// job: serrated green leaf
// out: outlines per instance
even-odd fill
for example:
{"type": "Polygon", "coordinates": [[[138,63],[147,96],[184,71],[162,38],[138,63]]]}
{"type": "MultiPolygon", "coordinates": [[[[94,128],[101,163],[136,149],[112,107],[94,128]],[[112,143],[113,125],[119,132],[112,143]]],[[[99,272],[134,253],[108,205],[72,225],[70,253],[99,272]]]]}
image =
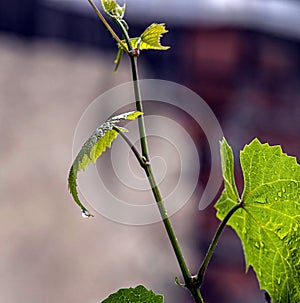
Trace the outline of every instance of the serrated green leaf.
{"type": "Polygon", "coordinates": [[[119,290],[115,293],[110,295],[108,298],[101,302],[102,303],[163,303],[163,296],[161,295],[156,294],[152,291],[151,290],[147,290],[144,286],[140,285],[134,288],[121,289],[119,290]]]}
{"type": "Polygon", "coordinates": [[[163,34],[168,32],[168,31],[165,27],[164,23],[159,24],[155,23],[153,23],[145,30],[139,38],[136,38],[132,39],[132,46],[135,48],[139,48],[139,50],[149,49],[158,50],[166,50],[170,48],[169,46],[162,46],[160,41],[163,34]]]}
{"type": "MultiPolygon", "coordinates": [[[[164,23],[159,24],[155,23],[153,23],[142,33],[140,37],[131,38],[130,41],[134,49],[145,50],[150,50],[148,49],[157,50],[167,50],[171,47],[169,46],[162,46],[160,41],[163,34],[168,32],[168,31],[165,27],[164,23]]],[[[127,48],[127,46],[126,41],[122,39],[122,41],[127,48]]],[[[122,46],[118,45],[120,49],[120,47],[122,46]]]]}
{"type": "Polygon", "coordinates": [[[109,16],[122,19],[124,15],[126,6],[125,2],[123,6],[121,6],[115,1],[117,0],[101,0],[102,6],[104,10],[109,16]]]}
{"type": "MultiPolygon", "coordinates": [[[[295,158],[283,153],[280,146],[271,146],[261,143],[255,138],[241,153],[240,158],[244,179],[244,189],[241,200],[243,206],[230,219],[228,223],[237,233],[241,239],[245,255],[247,267],[252,266],[256,272],[261,288],[267,290],[273,299],[273,303],[300,303],[300,167],[295,158]]],[[[240,199],[236,193],[233,169],[233,157],[231,149],[224,139],[221,144],[222,165],[225,188],[219,200],[216,205],[218,218],[223,219],[226,214],[235,203],[239,203],[240,199]]]]}
{"type": "MultiPolygon", "coordinates": [[[[162,46],[160,41],[163,34],[168,32],[168,31],[165,27],[164,23],[159,24],[155,23],[153,23],[142,33],[140,37],[131,38],[130,40],[132,48],[134,49],[143,50],[167,50],[171,47],[169,46],[162,46]]],[[[122,56],[124,50],[120,44],[118,44],[118,52],[115,59],[116,66],[114,71],[116,72],[119,66],[122,56]]],[[[128,46],[126,42],[126,40],[122,40],[123,44],[126,48],[126,50],[128,50],[128,46]]]]}
{"type": "MultiPolygon", "coordinates": [[[[115,116],[109,119],[94,131],[92,134],[84,144],[75,159],[72,165],[69,173],[68,182],[68,186],[71,193],[75,202],[79,205],[82,210],[84,215],[90,216],[88,211],[81,202],[78,196],[77,185],[77,175],[80,171],[85,169],[91,162],[95,163],[96,161],[106,149],[111,147],[113,140],[117,137],[118,133],[114,128],[121,120],[133,120],[143,114],[137,111],[134,111],[115,116]]],[[[118,127],[119,131],[124,132],[128,130],[122,127],[118,127]]]]}

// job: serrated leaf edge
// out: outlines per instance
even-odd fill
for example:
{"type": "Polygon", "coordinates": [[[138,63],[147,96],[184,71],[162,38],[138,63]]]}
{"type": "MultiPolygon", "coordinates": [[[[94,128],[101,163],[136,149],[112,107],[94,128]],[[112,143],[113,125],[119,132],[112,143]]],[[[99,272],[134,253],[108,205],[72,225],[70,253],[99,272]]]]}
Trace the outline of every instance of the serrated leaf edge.
{"type": "MultiPolygon", "coordinates": [[[[68,187],[71,194],[74,200],[81,209],[84,215],[88,217],[92,216],[85,206],[82,203],[79,198],[77,188],[77,177],[78,173],[86,168],[91,162],[95,163],[96,161],[107,148],[110,148],[113,141],[118,135],[117,131],[112,128],[122,120],[134,120],[144,113],[137,111],[132,111],[126,113],[115,116],[108,119],[95,130],[91,135],[85,142],[81,148],[79,152],[75,158],[70,169],[68,177],[68,187]],[[110,137],[100,146],[99,150],[94,150],[97,149],[97,145],[101,139],[105,140],[107,133],[110,137]]],[[[119,127],[118,129],[123,132],[127,131],[124,127],[119,127]]]]}
{"type": "MultiPolygon", "coordinates": [[[[163,303],[163,295],[159,294],[157,294],[152,290],[148,290],[145,286],[141,285],[135,286],[137,287],[122,288],[118,290],[114,293],[110,294],[107,298],[100,302],[103,303],[116,302],[117,298],[115,297],[119,295],[122,299],[122,300],[126,301],[131,302],[127,297],[133,294],[136,296],[139,296],[147,294],[150,296],[151,301],[147,300],[149,303],[153,302],[153,299],[159,300],[160,303],[163,303]]],[[[139,300],[140,303],[146,303],[146,301],[141,301],[139,300]]]]}
{"type": "MultiPolygon", "coordinates": [[[[244,148],[240,153],[240,157],[242,157],[242,154],[246,152],[249,147],[254,146],[258,144],[262,147],[271,149],[276,155],[283,156],[290,158],[291,164],[293,163],[298,165],[296,157],[290,156],[283,152],[281,146],[279,145],[270,146],[268,143],[261,143],[257,138],[248,144],[244,148]]],[[[252,207],[257,207],[257,205],[248,204],[247,201],[248,197],[258,189],[256,188],[250,191],[245,195],[246,188],[244,183],[244,190],[242,196],[242,200],[244,205],[243,209],[248,215],[256,224],[260,226],[261,231],[265,232],[265,230],[258,220],[252,214],[248,212],[247,207],[249,205],[252,207]]],[[[277,250],[277,254],[286,265],[288,267],[294,272],[294,269],[289,262],[287,262],[286,256],[282,255],[280,251],[276,249],[276,246],[273,241],[267,233],[265,237],[269,238],[271,244],[273,242],[273,247],[277,250]]],[[[299,183],[299,180],[294,180],[289,178],[287,179],[279,179],[271,183],[282,181],[289,181],[299,183]]],[[[246,259],[246,270],[251,266],[254,268],[251,260],[246,259]]],[[[263,283],[259,278],[259,282],[262,288],[266,288],[268,284],[263,283]]],[[[259,267],[254,269],[259,271],[257,276],[260,276],[260,272],[264,269],[259,267]]],[[[244,179],[245,177],[244,173],[245,169],[241,158],[241,163],[243,171],[244,179]]],[[[217,203],[221,203],[226,201],[220,200],[222,196],[221,197],[217,203]]],[[[243,246],[245,245],[244,240],[242,242],[242,238],[240,238],[243,246]]],[[[227,142],[223,138],[222,143],[227,142]]],[[[267,185],[269,183],[264,183],[263,186],[267,185]]],[[[273,292],[269,289],[267,289],[268,292],[273,292]]],[[[247,255],[244,247],[245,256],[247,255]]],[[[222,195],[226,189],[226,186],[222,194],[222,195]]],[[[297,294],[299,295],[299,288],[297,294]]],[[[283,299],[281,296],[279,300],[283,299]]],[[[239,216],[238,214],[234,217],[239,216]]],[[[295,299],[300,299],[299,297],[295,299]]],[[[253,244],[255,243],[249,242],[253,244]]],[[[296,288],[293,290],[297,290],[296,288]]],[[[223,165],[222,168],[223,171],[223,165]]],[[[298,223],[298,221],[295,222],[298,223]]],[[[280,301],[275,301],[278,302],[280,301]]]]}

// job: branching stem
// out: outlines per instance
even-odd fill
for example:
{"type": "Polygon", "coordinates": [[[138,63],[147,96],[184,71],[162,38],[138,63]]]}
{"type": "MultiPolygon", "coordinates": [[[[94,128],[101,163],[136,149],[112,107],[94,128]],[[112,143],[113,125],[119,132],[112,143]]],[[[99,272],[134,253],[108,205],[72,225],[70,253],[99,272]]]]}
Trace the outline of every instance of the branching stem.
{"type": "MultiPolygon", "coordinates": [[[[152,171],[151,164],[149,164],[143,167],[148,179],[162,219],[169,238],[177,259],[184,278],[186,284],[191,279],[191,275],[188,269],[182,253],[177,239],[175,235],[174,230],[170,221],[159,190],[152,171]]],[[[136,111],[143,111],[137,72],[136,59],[131,56],[132,75],[133,79],[134,90],[136,103],[136,111]]],[[[149,157],[146,136],[143,114],[138,118],[139,123],[140,139],[142,152],[142,156],[146,159],[147,163],[149,161],[149,157]]]]}
{"type": "Polygon", "coordinates": [[[242,207],[242,202],[235,204],[229,211],[226,215],[223,220],[220,224],[209,247],[207,252],[202,263],[198,273],[198,277],[197,277],[199,285],[201,285],[207,268],[215,249],[221,235],[227,223],[231,217],[236,211],[242,207]]]}
{"type": "MultiPolygon", "coordinates": [[[[132,71],[133,83],[134,91],[136,106],[136,110],[142,112],[143,112],[143,109],[141,97],[139,84],[138,80],[137,63],[137,58],[132,56],[130,56],[132,71]]],[[[142,115],[138,117],[138,122],[140,137],[140,141],[142,153],[143,157],[144,157],[149,161],[148,147],[146,134],[145,127],[144,119],[143,115],[142,115]]]]}
{"type": "MultiPolygon", "coordinates": [[[[137,57],[134,55],[133,50],[131,43],[130,38],[126,29],[122,23],[117,18],[115,21],[118,25],[122,32],[124,38],[126,42],[129,52],[128,52],[130,59],[132,74],[134,90],[134,93],[136,105],[136,110],[142,112],[143,112],[143,109],[141,97],[139,84],[138,79],[139,79],[138,75],[137,62],[137,57]]],[[[146,133],[145,128],[144,118],[142,115],[138,117],[138,121],[140,137],[140,141],[141,145],[142,155],[147,161],[149,160],[148,149],[146,133]]]]}
{"type": "Polygon", "coordinates": [[[124,24],[118,19],[114,19],[114,22],[118,25],[122,32],[124,38],[126,42],[128,49],[128,53],[129,55],[132,54],[133,49],[128,32],[124,26],[124,24]]]}
{"type": "Polygon", "coordinates": [[[108,30],[112,35],[116,41],[120,44],[125,51],[128,52],[128,51],[125,46],[121,39],[118,36],[111,27],[106,20],[102,14],[94,3],[93,0],[88,0],[88,1],[100,19],[108,30]]]}
{"type": "MultiPolygon", "coordinates": [[[[193,296],[196,303],[203,303],[203,299],[200,293],[199,285],[195,281],[194,277],[192,277],[187,266],[178,241],[168,215],[160,192],[153,174],[150,162],[144,119],[142,114],[138,119],[139,132],[142,157],[140,155],[136,150],[131,148],[145,172],[149,182],[163,222],[166,231],[170,241],[176,257],[184,279],[185,285],[190,291],[193,296]]],[[[119,26],[121,30],[128,47],[132,73],[133,85],[136,107],[137,111],[143,112],[142,100],[140,90],[137,63],[137,57],[133,50],[127,30],[121,22],[116,19],[115,21],[119,26]]]]}
{"type": "Polygon", "coordinates": [[[134,154],[138,161],[141,166],[144,167],[146,164],[139,152],[134,145],[124,133],[116,126],[114,126],[113,129],[119,133],[119,134],[124,140],[128,145],[134,154]]]}
{"type": "MultiPolygon", "coordinates": [[[[153,174],[150,161],[144,120],[144,116],[142,115],[138,117],[139,134],[140,138],[141,154],[127,137],[118,127],[114,127],[114,130],[117,131],[129,146],[146,174],[149,182],[165,228],[175,254],[185,282],[184,286],[189,289],[196,303],[202,303],[204,302],[200,292],[200,288],[205,272],[210,261],[219,239],[226,224],[235,211],[241,207],[241,203],[235,205],[228,213],[217,229],[216,233],[199,270],[198,275],[192,276],[187,266],[178,241],[177,239],[166,209],[160,192],[153,174]]],[[[122,41],[117,35],[107,22],[92,0],[88,0],[98,16],[123,50],[129,55],[130,59],[132,73],[133,85],[136,107],[137,111],[143,112],[142,100],[140,90],[137,63],[137,57],[139,53],[135,51],[132,47],[131,41],[127,29],[121,21],[117,18],[112,17],[113,21],[117,24],[122,32],[124,40],[122,41]],[[123,41],[125,40],[127,47],[126,47],[123,41]]]]}
{"type": "MultiPolygon", "coordinates": [[[[138,117],[138,118],[141,148],[143,157],[149,164],[143,167],[148,179],[156,202],[168,236],[175,254],[185,282],[185,286],[188,288],[193,296],[196,303],[203,303],[202,297],[200,293],[199,286],[192,282],[194,281],[187,266],[178,241],[173,228],[170,220],[167,213],[162,197],[154,177],[149,159],[149,156],[147,144],[147,140],[143,115],[138,117]]],[[[134,55],[130,55],[134,90],[136,105],[136,110],[143,112],[142,101],[141,97],[139,84],[138,80],[137,63],[137,59],[134,55]]]]}

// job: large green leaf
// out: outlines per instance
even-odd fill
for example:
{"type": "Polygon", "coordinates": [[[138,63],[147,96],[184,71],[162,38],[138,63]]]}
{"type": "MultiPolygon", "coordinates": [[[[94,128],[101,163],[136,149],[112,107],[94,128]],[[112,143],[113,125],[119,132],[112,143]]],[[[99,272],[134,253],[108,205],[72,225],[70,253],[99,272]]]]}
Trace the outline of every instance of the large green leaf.
{"type": "Polygon", "coordinates": [[[273,303],[300,303],[300,167],[295,158],[283,153],[280,146],[270,146],[266,144],[262,144],[256,139],[246,146],[241,153],[240,158],[244,179],[244,189],[241,199],[238,195],[234,179],[234,164],[232,150],[224,139],[221,143],[222,166],[225,188],[219,200],[216,205],[218,218],[223,219],[232,206],[241,201],[242,206],[230,219],[228,223],[237,233],[242,242],[246,260],[247,270],[251,265],[256,272],[261,288],[267,290],[273,299],[273,303]]]}
{"type": "MultiPolygon", "coordinates": [[[[119,132],[113,128],[122,120],[134,120],[143,113],[136,111],[134,112],[130,112],[115,116],[109,119],[94,131],[92,134],[84,144],[75,159],[72,165],[69,173],[68,182],[69,190],[72,195],[74,200],[80,207],[82,210],[84,216],[90,216],[89,212],[84,206],[81,202],[78,196],[77,185],[77,175],[80,171],[85,169],[91,162],[95,163],[96,161],[106,149],[111,147],[112,142],[117,136],[119,132]]],[[[126,129],[119,127],[119,130],[124,132],[126,129]]]]}
{"type": "Polygon", "coordinates": [[[156,294],[152,291],[151,290],[147,290],[144,286],[140,285],[134,288],[121,289],[119,290],[115,293],[110,295],[108,298],[101,302],[102,303],[163,303],[163,296],[161,295],[156,294]]]}

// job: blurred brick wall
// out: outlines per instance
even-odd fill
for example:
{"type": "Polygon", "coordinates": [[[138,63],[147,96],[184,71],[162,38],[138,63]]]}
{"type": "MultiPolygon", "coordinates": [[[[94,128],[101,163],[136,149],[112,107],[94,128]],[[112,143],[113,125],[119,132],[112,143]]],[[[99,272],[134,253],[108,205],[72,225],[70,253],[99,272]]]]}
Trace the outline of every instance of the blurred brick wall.
{"type": "MultiPolygon", "coordinates": [[[[300,70],[299,57],[300,45],[298,41],[257,32],[235,28],[221,28],[206,28],[190,29],[182,36],[180,54],[180,76],[180,80],[200,95],[211,107],[218,118],[228,142],[232,145],[236,156],[241,148],[256,136],[263,142],[282,145],[283,151],[300,158],[300,70]]],[[[255,277],[251,270],[245,277],[241,244],[232,230],[228,228],[225,232],[207,275],[207,280],[203,287],[204,296],[208,302],[258,302],[254,293],[259,294],[255,277]]],[[[214,218],[215,211],[212,206],[202,214],[198,214],[198,228],[207,232],[198,237],[199,243],[199,250],[205,251],[213,234],[219,222],[214,218]]],[[[243,183],[240,169],[236,169],[240,191],[243,183]]],[[[200,136],[199,146],[205,150],[205,144],[200,136]]],[[[206,167],[204,174],[208,175],[210,167],[206,167]]],[[[262,293],[259,302],[264,302],[262,293]]],[[[205,181],[205,176],[201,178],[205,181]]]]}
{"type": "Polygon", "coordinates": [[[300,66],[299,55],[300,45],[298,41],[257,32],[228,28],[207,29],[191,30],[187,33],[182,41],[182,65],[185,80],[191,88],[201,95],[212,108],[220,120],[225,132],[234,145],[240,146],[256,136],[273,144],[282,144],[287,152],[299,157],[300,125],[299,121],[300,113],[299,101],[300,95],[300,66]]]}

